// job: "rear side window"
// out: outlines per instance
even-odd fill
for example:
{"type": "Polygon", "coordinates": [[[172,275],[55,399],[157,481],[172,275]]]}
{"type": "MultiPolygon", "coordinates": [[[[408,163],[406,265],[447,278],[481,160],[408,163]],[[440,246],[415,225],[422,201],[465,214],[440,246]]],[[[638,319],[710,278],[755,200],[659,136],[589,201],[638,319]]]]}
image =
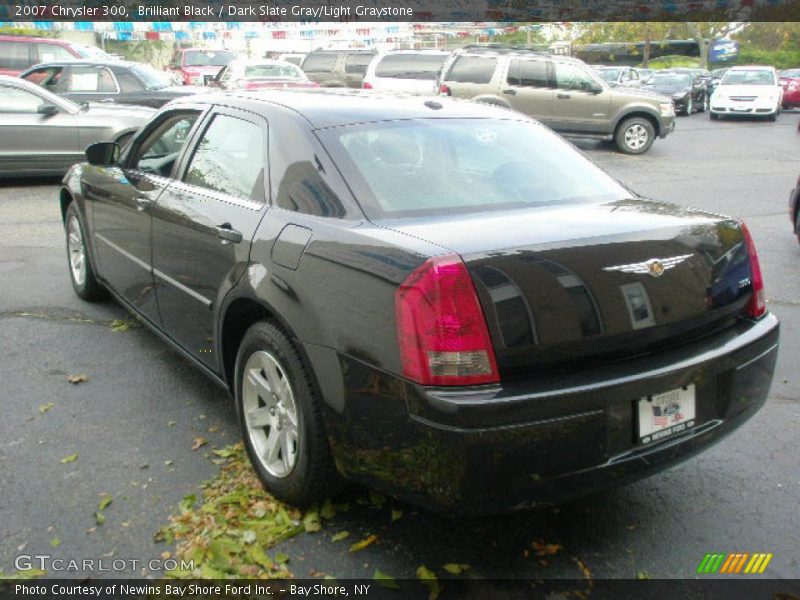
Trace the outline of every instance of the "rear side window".
{"type": "Polygon", "coordinates": [[[368,66],[374,57],[374,54],[369,54],[359,53],[357,54],[350,54],[346,56],[345,63],[345,72],[352,74],[365,74],[368,66]]]}
{"type": "Polygon", "coordinates": [[[428,80],[435,80],[447,56],[441,55],[419,54],[404,53],[402,54],[392,54],[384,56],[376,66],[375,75],[381,78],[394,78],[428,80]]]}
{"type": "Polygon", "coordinates": [[[548,72],[548,63],[543,60],[528,60],[514,59],[510,65],[507,80],[509,84],[519,86],[545,88],[549,87],[548,72]]]}
{"type": "Polygon", "coordinates": [[[143,84],[133,75],[126,71],[117,71],[116,77],[123,93],[133,93],[144,90],[143,84]]]}
{"type": "Polygon", "coordinates": [[[485,84],[490,82],[496,66],[497,59],[489,57],[459,56],[450,68],[445,80],[460,83],[466,83],[485,84]]]}
{"type": "Polygon", "coordinates": [[[302,69],[306,72],[332,72],[336,63],[337,58],[335,54],[325,53],[314,53],[308,55],[302,65],[302,69]]]}
{"type": "Polygon", "coordinates": [[[36,69],[23,76],[25,80],[29,81],[45,88],[52,92],[57,89],[63,71],[63,67],[46,67],[44,68],[36,69]]]}
{"type": "Polygon", "coordinates": [[[0,67],[9,69],[22,70],[32,64],[29,53],[29,43],[0,41],[0,67]]]}
{"type": "Polygon", "coordinates": [[[217,115],[205,131],[196,148],[184,178],[186,183],[213,190],[240,199],[263,203],[265,201],[264,182],[265,159],[263,137],[261,128],[248,121],[225,115],[217,115]]]}

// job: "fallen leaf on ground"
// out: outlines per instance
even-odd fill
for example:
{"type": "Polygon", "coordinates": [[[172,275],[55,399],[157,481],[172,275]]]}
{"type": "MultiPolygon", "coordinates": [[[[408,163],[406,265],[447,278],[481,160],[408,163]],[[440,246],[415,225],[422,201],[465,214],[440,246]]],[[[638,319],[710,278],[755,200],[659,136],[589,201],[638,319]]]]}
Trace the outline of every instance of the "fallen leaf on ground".
{"type": "Polygon", "coordinates": [[[350,536],[349,531],[342,531],[332,536],[331,540],[334,542],[338,542],[343,540],[350,536]]]}
{"type": "Polygon", "coordinates": [[[545,543],[541,540],[532,542],[532,546],[538,557],[542,557],[554,555],[564,548],[559,544],[553,544],[545,543]]]}
{"type": "Polygon", "coordinates": [[[40,414],[44,414],[53,408],[56,405],[53,403],[45,403],[47,404],[40,405],[38,411],[39,409],[40,414]]]}
{"type": "Polygon", "coordinates": [[[105,523],[106,519],[106,518],[103,513],[99,512],[95,512],[95,520],[97,525],[101,525],[105,523]]]}
{"type": "Polygon", "coordinates": [[[115,319],[109,325],[110,329],[114,332],[123,332],[128,331],[131,327],[136,327],[136,322],[130,321],[115,319]]]}
{"type": "Polygon", "coordinates": [[[420,565],[415,572],[418,578],[429,591],[429,600],[436,600],[440,595],[443,587],[439,584],[437,576],[429,569],[424,565],[420,565]]]}
{"type": "Polygon", "coordinates": [[[393,509],[391,512],[391,522],[393,522],[399,520],[403,515],[403,511],[399,509],[393,509]]]}
{"type": "Polygon", "coordinates": [[[66,456],[60,460],[60,463],[63,464],[71,463],[76,461],[79,455],[78,453],[75,453],[70,455],[66,456]]]}
{"type": "Polygon", "coordinates": [[[275,554],[275,561],[279,563],[285,563],[289,561],[289,557],[286,553],[279,552],[275,554]]]}
{"type": "Polygon", "coordinates": [[[470,569],[470,567],[468,564],[450,563],[446,563],[442,568],[449,573],[455,575],[459,575],[466,571],[470,569]]]}
{"type": "Polygon", "coordinates": [[[109,505],[113,502],[113,497],[109,494],[103,494],[100,501],[98,505],[98,511],[102,511],[109,505]]]}
{"type": "Polygon", "coordinates": [[[357,552],[362,550],[367,547],[373,543],[378,539],[376,535],[372,534],[365,538],[358,542],[357,542],[350,546],[349,552],[357,552]]]}
{"type": "Polygon", "coordinates": [[[205,438],[201,437],[196,437],[198,438],[194,438],[191,450],[194,451],[207,444],[207,440],[205,438]]]}
{"type": "Polygon", "coordinates": [[[67,376],[67,380],[68,382],[73,384],[77,384],[88,381],[89,377],[85,374],[75,374],[67,376]]]}
{"type": "Polygon", "coordinates": [[[399,586],[393,576],[386,574],[377,569],[373,573],[373,579],[376,583],[382,587],[389,589],[400,590],[399,586]]]}
{"type": "Polygon", "coordinates": [[[319,512],[315,509],[311,509],[313,510],[309,510],[303,518],[303,524],[305,531],[310,533],[319,531],[321,529],[321,525],[319,512]]]}
{"type": "Polygon", "coordinates": [[[61,542],[59,538],[56,537],[51,540],[50,544],[52,548],[56,548],[60,546],[61,542]]]}

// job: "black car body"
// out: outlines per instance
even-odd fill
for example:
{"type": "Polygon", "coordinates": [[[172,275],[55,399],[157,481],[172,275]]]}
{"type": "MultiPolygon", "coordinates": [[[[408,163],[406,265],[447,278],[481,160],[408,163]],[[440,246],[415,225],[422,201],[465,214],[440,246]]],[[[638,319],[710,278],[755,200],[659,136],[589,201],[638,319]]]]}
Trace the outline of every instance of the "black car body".
{"type": "Polygon", "coordinates": [[[159,108],[173,99],[207,91],[205,88],[190,86],[175,86],[166,73],[158,71],[147,65],[135,62],[114,60],[104,61],[80,60],[82,61],[63,61],[38,64],[23,72],[20,77],[37,84],[51,92],[77,102],[110,102],[159,108]]]}
{"type": "Polygon", "coordinates": [[[694,112],[704,112],[706,105],[706,87],[704,82],[695,74],[687,70],[660,70],[654,72],[644,84],[645,88],[673,98],[677,114],[689,115],[694,112]]]}
{"type": "Polygon", "coordinates": [[[96,278],[72,279],[78,294],[93,299],[101,284],[234,396],[250,457],[267,488],[285,501],[307,503],[331,493],[336,473],[427,507],[459,513],[488,513],[559,500],[643,477],[707,448],[753,415],[766,399],[776,361],[779,324],[766,308],[755,249],[744,226],[732,219],[643,199],[606,175],[555,134],[521,114],[473,103],[328,91],[215,94],[172,102],[117,156],[113,144],[88,149],[92,163],[75,167],[65,178],[60,197],[68,231],[86,242],[70,242],[71,272],[89,268],[96,278]],[[650,435],[651,418],[675,419],[674,402],[683,406],[679,427],[650,435]],[[277,447],[283,428],[298,435],[277,447]]]}
{"type": "Polygon", "coordinates": [[[790,191],[789,198],[789,217],[793,226],[794,232],[799,242],[800,242],[800,176],[798,176],[797,185],[790,191]]]}

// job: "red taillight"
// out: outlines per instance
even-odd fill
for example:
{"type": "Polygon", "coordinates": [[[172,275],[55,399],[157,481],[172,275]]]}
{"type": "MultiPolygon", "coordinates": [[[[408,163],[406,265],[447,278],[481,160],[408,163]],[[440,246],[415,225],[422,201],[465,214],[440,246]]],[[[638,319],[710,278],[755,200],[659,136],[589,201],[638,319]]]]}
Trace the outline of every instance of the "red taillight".
{"type": "Polygon", "coordinates": [[[472,281],[462,260],[456,254],[429,259],[407,277],[395,294],[395,307],[399,348],[404,375],[415,382],[425,385],[464,385],[494,383],[500,381],[493,348],[483,313],[472,281]]]}
{"type": "Polygon", "coordinates": [[[439,95],[442,96],[451,96],[451,89],[446,85],[440,85],[439,90],[439,95]]]}
{"type": "Polygon", "coordinates": [[[365,89],[373,89],[373,88],[372,84],[368,82],[364,82],[362,86],[364,90],[365,89]]]}
{"type": "Polygon", "coordinates": [[[751,280],[753,292],[752,296],[745,309],[747,316],[757,319],[763,316],[766,312],[766,298],[762,274],[756,248],[749,230],[743,222],[741,228],[749,258],[751,275],[751,280]]]}

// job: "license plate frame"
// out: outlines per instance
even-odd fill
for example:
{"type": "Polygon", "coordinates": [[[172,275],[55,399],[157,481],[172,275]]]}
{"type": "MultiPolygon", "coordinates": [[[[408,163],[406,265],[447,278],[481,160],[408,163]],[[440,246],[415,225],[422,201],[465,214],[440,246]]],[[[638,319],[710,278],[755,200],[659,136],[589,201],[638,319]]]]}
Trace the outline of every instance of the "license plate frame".
{"type": "Polygon", "coordinates": [[[694,384],[639,398],[636,403],[637,413],[637,441],[643,445],[648,445],[682,433],[694,426],[696,419],[696,388],[694,384]]]}

